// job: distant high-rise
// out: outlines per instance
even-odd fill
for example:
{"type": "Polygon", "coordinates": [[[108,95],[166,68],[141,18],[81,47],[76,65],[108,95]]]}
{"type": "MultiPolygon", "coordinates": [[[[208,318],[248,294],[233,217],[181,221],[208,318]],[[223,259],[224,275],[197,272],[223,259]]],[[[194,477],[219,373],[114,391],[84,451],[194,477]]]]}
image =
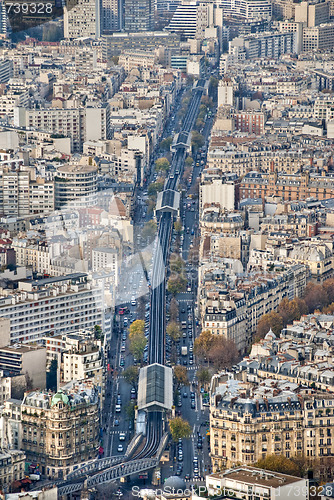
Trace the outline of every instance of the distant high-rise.
{"type": "Polygon", "coordinates": [[[234,87],[233,83],[230,78],[225,78],[219,82],[218,91],[218,107],[223,106],[233,106],[234,102],[234,87]]]}
{"type": "Polygon", "coordinates": [[[6,7],[4,2],[0,2],[0,35],[8,35],[10,32],[10,28],[7,20],[7,16],[6,7]]]}
{"type": "Polygon", "coordinates": [[[248,21],[263,19],[271,20],[272,12],[272,0],[220,0],[220,4],[223,10],[224,18],[234,18],[245,19],[248,21]]]}
{"type": "Polygon", "coordinates": [[[301,22],[306,23],[307,27],[314,27],[329,22],[330,14],[330,2],[323,2],[316,4],[312,4],[306,0],[295,6],[295,22],[301,22]]]}
{"type": "Polygon", "coordinates": [[[170,23],[166,28],[167,31],[181,34],[186,38],[191,38],[204,39],[206,28],[214,26],[218,27],[221,33],[223,22],[223,10],[221,7],[219,0],[182,0],[182,3],[177,8],[170,23]]]}
{"type": "MultiPolygon", "coordinates": [[[[100,0],[79,0],[72,8],[64,7],[64,37],[72,39],[84,37],[91,37],[98,38],[101,34],[101,9],[100,0]]],[[[72,6],[69,1],[69,6],[72,6]]]]}
{"type": "Polygon", "coordinates": [[[186,1],[177,7],[177,8],[170,23],[166,29],[169,31],[176,33],[182,33],[185,37],[190,38],[194,38],[196,34],[197,22],[197,4],[196,0],[189,0],[191,1],[186,1]]]}
{"type": "Polygon", "coordinates": [[[157,12],[161,14],[165,12],[175,12],[175,11],[180,4],[182,0],[156,0],[156,8],[157,12]]]}
{"type": "Polygon", "coordinates": [[[123,0],[124,4],[124,25],[123,27],[125,31],[130,32],[150,31],[154,29],[154,0],[123,0]]]}
{"type": "Polygon", "coordinates": [[[122,17],[122,0],[102,0],[101,5],[101,28],[103,32],[113,32],[121,30],[123,26],[122,17]]]}

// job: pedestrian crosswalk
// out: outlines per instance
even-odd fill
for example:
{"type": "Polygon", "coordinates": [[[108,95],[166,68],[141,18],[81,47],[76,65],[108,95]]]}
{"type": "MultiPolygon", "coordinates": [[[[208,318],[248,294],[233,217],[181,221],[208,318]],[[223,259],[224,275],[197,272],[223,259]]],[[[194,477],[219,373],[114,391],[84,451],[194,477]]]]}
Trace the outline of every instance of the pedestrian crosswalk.
{"type": "Polygon", "coordinates": [[[185,298],[177,298],[178,302],[189,302],[193,300],[193,296],[192,292],[185,292],[182,294],[189,296],[185,298]]]}
{"type": "Polygon", "coordinates": [[[197,432],[193,432],[191,436],[191,439],[195,439],[196,438],[197,440],[198,436],[197,432]]]}
{"type": "Polygon", "coordinates": [[[186,482],[205,482],[205,477],[196,477],[198,478],[192,477],[194,478],[185,479],[186,482]]]}
{"type": "Polygon", "coordinates": [[[118,434],[122,433],[126,435],[126,431],[118,430],[110,430],[108,431],[110,435],[120,435],[118,434]]]}
{"type": "Polygon", "coordinates": [[[186,367],[187,371],[196,370],[196,371],[201,367],[198,365],[190,365],[192,366],[188,366],[186,367]]]}

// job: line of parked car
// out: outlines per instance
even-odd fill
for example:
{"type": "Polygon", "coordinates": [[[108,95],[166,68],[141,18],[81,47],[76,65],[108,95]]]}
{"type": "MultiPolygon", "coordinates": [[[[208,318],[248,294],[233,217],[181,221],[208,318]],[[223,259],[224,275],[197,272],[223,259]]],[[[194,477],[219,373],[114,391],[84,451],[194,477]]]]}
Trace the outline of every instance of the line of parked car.
{"type": "Polygon", "coordinates": [[[183,445],[182,440],[180,437],[177,446],[177,458],[178,462],[176,475],[177,474],[179,477],[182,473],[183,469],[183,445]]]}

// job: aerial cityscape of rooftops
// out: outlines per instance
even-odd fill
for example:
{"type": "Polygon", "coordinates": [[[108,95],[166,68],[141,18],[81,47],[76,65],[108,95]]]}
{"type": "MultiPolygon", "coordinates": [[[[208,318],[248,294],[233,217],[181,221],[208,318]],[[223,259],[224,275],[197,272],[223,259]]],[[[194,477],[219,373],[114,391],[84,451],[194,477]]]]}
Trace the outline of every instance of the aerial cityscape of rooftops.
{"type": "Polygon", "coordinates": [[[334,0],[0,0],[0,500],[294,500],[334,500],[334,0]]]}

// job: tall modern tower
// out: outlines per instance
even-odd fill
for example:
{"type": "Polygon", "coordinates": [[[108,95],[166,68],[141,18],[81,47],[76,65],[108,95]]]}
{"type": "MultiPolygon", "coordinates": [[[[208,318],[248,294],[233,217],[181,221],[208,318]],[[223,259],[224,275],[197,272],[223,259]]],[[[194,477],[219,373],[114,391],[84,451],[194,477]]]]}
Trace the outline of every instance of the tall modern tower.
{"type": "Polygon", "coordinates": [[[175,11],[180,4],[182,0],[156,0],[156,9],[158,13],[162,14],[165,12],[175,12],[175,11]]]}
{"type": "Polygon", "coordinates": [[[123,28],[123,4],[122,0],[101,0],[101,28],[103,32],[108,32],[108,31],[112,32],[119,31],[123,28]]]}
{"type": "Polygon", "coordinates": [[[165,29],[171,32],[183,34],[186,38],[195,38],[197,26],[197,16],[198,2],[195,0],[183,0],[181,4],[177,8],[170,23],[165,29]]]}
{"type": "Polygon", "coordinates": [[[101,9],[100,0],[78,0],[78,2],[73,2],[69,1],[64,8],[64,37],[72,39],[83,37],[91,37],[98,38],[101,34],[101,9]]]}
{"type": "Polygon", "coordinates": [[[128,32],[150,31],[154,29],[154,0],[123,0],[124,4],[124,30],[128,32]]]}
{"type": "Polygon", "coordinates": [[[1,1],[0,4],[0,34],[3,35],[7,35],[10,33],[10,29],[9,24],[7,18],[7,14],[5,5],[3,1],[1,1]]]}

